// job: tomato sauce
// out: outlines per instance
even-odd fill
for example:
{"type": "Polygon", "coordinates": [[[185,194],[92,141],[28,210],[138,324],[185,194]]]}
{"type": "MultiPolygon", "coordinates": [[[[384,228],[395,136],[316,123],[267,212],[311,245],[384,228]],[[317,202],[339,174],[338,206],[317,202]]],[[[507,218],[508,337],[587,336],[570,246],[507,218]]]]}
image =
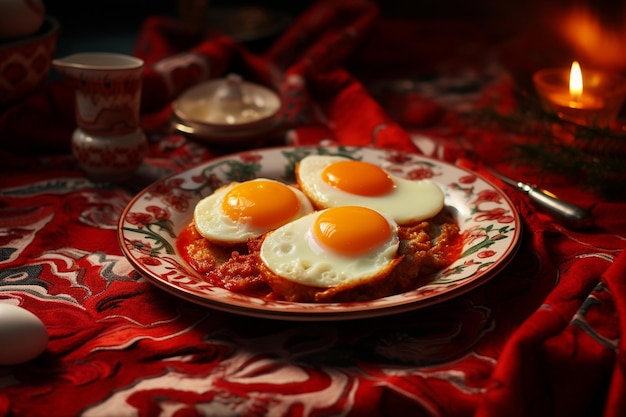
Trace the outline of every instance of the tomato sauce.
{"type": "Polygon", "coordinates": [[[195,270],[204,276],[207,282],[212,285],[224,288],[234,292],[265,298],[270,298],[272,291],[265,279],[261,276],[259,267],[260,263],[259,252],[261,238],[253,239],[246,244],[225,248],[211,243],[200,235],[192,222],[180,234],[177,241],[177,249],[182,258],[195,270]]]}
{"type": "Polygon", "coordinates": [[[332,289],[310,287],[272,276],[264,266],[260,258],[259,252],[263,237],[252,239],[245,244],[224,247],[213,244],[200,235],[192,221],[180,234],[177,240],[178,253],[192,268],[202,275],[208,283],[234,292],[267,299],[303,302],[344,302],[369,300],[412,290],[428,282],[433,274],[454,262],[460,255],[463,243],[460,234],[460,228],[451,215],[444,210],[434,218],[409,226],[400,226],[399,235],[402,242],[400,254],[403,259],[386,278],[344,291],[332,289]]]}

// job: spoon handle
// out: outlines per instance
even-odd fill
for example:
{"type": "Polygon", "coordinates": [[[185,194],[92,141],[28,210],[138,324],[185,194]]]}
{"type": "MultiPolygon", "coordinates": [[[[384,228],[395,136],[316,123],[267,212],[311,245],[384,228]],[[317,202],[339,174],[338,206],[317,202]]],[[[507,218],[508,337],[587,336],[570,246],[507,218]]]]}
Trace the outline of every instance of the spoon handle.
{"type": "Polygon", "coordinates": [[[537,187],[523,184],[520,189],[528,194],[531,201],[562,224],[572,228],[579,228],[586,227],[591,225],[591,213],[587,210],[573,203],[560,199],[548,192],[537,187]]]}
{"type": "Polygon", "coordinates": [[[592,217],[589,211],[575,204],[561,199],[548,191],[543,190],[538,187],[514,180],[498,172],[488,168],[488,170],[507,184],[514,186],[519,190],[527,194],[532,202],[538,207],[562,224],[571,228],[583,228],[592,225],[592,217]]]}

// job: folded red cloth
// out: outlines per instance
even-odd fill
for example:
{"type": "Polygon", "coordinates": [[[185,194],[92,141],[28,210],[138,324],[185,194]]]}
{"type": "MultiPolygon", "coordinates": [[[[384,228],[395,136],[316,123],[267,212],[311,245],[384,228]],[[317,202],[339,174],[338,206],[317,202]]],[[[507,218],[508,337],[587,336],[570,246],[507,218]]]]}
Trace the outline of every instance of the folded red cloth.
{"type": "Polygon", "coordinates": [[[146,61],[143,101],[144,111],[151,111],[167,105],[188,87],[211,78],[222,76],[227,72],[239,72],[247,79],[267,86],[277,91],[282,100],[284,126],[293,130],[290,140],[291,145],[316,144],[326,139],[348,145],[368,145],[417,151],[409,137],[389,116],[371,96],[360,82],[341,66],[367,38],[378,19],[378,8],[375,3],[363,0],[331,1],[325,0],[319,2],[299,16],[264,55],[256,55],[229,39],[213,32],[197,33],[181,22],[156,17],[148,19],[143,28],[134,54],[146,61]]]}

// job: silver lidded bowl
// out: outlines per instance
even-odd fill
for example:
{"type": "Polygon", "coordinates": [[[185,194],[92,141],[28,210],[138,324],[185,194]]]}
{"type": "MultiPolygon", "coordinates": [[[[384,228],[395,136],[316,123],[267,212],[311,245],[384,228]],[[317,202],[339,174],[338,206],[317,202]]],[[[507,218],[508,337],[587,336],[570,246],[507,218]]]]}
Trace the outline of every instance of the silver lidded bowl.
{"type": "Polygon", "coordinates": [[[277,94],[270,89],[258,84],[245,81],[238,74],[228,74],[226,77],[212,80],[199,84],[185,91],[173,104],[173,117],[174,127],[180,132],[217,143],[238,143],[271,131],[279,124],[278,114],[281,107],[281,101],[277,94]]]}

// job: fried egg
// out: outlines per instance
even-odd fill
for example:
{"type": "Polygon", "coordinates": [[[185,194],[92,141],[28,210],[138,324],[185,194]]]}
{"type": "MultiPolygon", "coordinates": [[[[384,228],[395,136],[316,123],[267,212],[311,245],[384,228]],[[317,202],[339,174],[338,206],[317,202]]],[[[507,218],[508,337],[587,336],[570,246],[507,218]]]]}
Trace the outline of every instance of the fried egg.
{"type": "Polygon", "coordinates": [[[390,174],[375,164],[351,159],[339,156],[317,155],[309,155],[301,160],[296,167],[296,176],[299,186],[318,209],[348,205],[368,207],[388,215],[398,224],[405,225],[435,216],[444,207],[444,195],[438,184],[426,179],[417,181],[401,178],[390,174]]]}
{"type": "Polygon", "coordinates": [[[306,215],[271,232],[265,237],[260,249],[260,257],[265,266],[275,275],[295,283],[315,287],[327,288],[340,286],[345,287],[352,287],[387,275],[401,259],[398,255],[399,241],[397,233],[397,224],[390,218],[372,209],[356,206],[340,206],[319,211],[306,215]]]}
{"type": "Polygon", "coordinates": [[[275,229],[304,215],[313,211],[312,204],[304,194],[296,188],[271,179],[260,178],[243,182],[234,182],[218,189],[212,194],[199,201],[194,210],[194,219],[195,227],[202,236],[215,244],[229,245],[244,243],[248,240],[259,236],[268,231],[275,229]]]}

